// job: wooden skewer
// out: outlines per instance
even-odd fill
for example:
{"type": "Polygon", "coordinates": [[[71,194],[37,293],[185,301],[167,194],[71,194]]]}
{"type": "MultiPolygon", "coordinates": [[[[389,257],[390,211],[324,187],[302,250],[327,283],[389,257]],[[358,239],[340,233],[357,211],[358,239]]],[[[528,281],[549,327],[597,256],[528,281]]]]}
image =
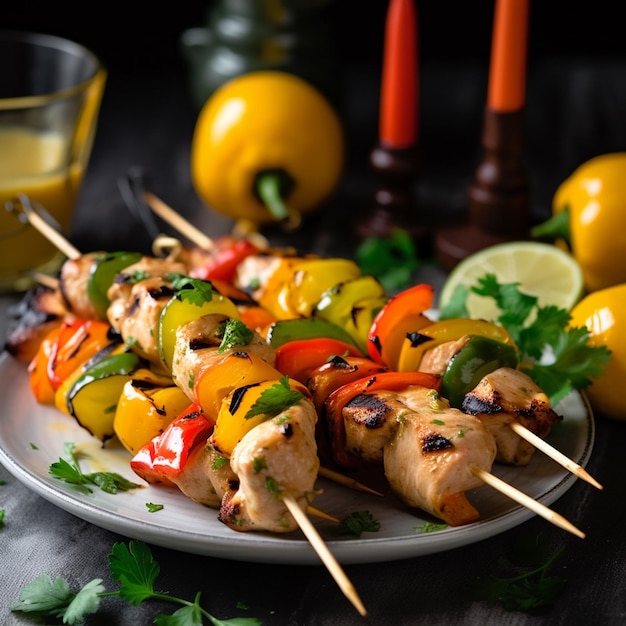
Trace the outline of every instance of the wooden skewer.
{"type": "Polygon", "coordinates": [[[559,514],[520,491],[514,487],[481,468],[473,464],[469,467],[472,474],[487,484],[549,521],[555,525],[581,538],[585,538],[585,534],[559,514]]]}
{"type": "Polygon", "coordinates": [[[321,466],[318,471],[319,475],[350,488],[382,497],[385,495],[353,479],[333,470],[321,466]]]}
{"type": "Polygon", "coordinates": [[[290,495],[286,495],[282,497],[288,509],[294,518],[312,546],[344,594],[350,601],[357,610],[361,616],[366,616],[367,612],[353,585],[347,577],[344,571],[305,514],[294,499],[290,495]]]}
{"type": "Polygon", "coordinates": [[[556,449],[547,442],[528,429],[518,422],[514,421],[509,424],[514,432],[540,450],[555,461],[574,474],[602,491],[603,486],[588,473],[585,469],[568,457],[556,449]]]}
{"type": "Polygon", "coordinates": [[[337,524],[341,523],[341,520],[333,516],[310,505],[307,508],[307,513],[314,516],[327,521],[337,524]]]}
{"type": "Polygon", "coordinates": [[[48,239],[53,245],[69,259],[77,259],[81,254],[66,238],[47,222],[34,210],[28,197],[24,195],[19,195],[15,200],[7,204],[7,209],[17,215],[21,220],[21,216],[25,216],[29,223],[48,239]]]}
{"type": "Polygon", "coordinates": [[[146,203],[155,213],[194,243],[203,249],[209,251],[213,249],[214,245],[213,241],[201,231],[185,219],[154,194],[148,191],[144,191],[143,196],[146,203]]]}

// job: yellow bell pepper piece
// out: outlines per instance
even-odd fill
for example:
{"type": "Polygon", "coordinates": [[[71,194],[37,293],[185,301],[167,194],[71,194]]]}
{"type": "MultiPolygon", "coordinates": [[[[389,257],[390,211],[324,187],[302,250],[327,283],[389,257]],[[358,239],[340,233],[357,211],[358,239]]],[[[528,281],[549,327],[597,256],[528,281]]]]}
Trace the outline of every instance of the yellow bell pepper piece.
{"type": "Polygon", "coordinates": [[[441,344],[459,339],[465,336],[477,335],[493,339],[501,343],[514,346],[514,341],[506,329],[498,324],[478,319],[458,318],[434,322],[418,330],[415,335],[411,334],[405,338],[401,348],[398,363],[398,372],[419,371],[420,363],[425,352],[441,344]]]}
{"type": "MultiPolygon", "coordinates": [[[[268,419],[268,415],[262,413],[248,418],[246,415],[264,392],[278,384],[278,379],[272,379],[255,384],[235,389],[223,398],[213,432],[209,440],[212,445],[223,454],[230,456],[238,442],[256,426],[268,419]]],[[[305,385],[293,379],[289,379],[289,388],[299,392],[308,397],[309,393],[305,385]]]]}
{"type": "Polygon", "coordinates": [[[125,382],[117,407],[113,423],[115,434],[124,447],[133,455],[153,438],[161,434],[165,429],[181,412],[187,408],[190,402],[187,396],[177,387],[173,385],[162,387],[146,387],[146,382],[133,378],[125,382]]]}

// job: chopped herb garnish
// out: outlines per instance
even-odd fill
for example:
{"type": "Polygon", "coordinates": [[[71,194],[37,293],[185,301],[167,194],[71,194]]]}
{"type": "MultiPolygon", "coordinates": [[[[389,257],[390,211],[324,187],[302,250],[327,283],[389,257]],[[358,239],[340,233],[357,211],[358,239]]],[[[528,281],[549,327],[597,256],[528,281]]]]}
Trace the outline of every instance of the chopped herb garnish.
{"type": "Polygon", "coordinates": [[[276,498],[280,498],[280,491],[281,493],[280,487],[276,480],[271,477],[266,477],[265,481],[265,485],[268,491],[276,498]]]}
{"type": "Polygon", "coordinates": [[[211,301],[214,293],[213,286],[210,282],[194,278],[182,274],[172,273],[168,273],[165,278],[178,292],[177,296],[181,299],[198,306],[211,301]]]}
{"type": "Polygon", "coordinates": [[[223,325],[222,334],[222,340],[218,350],[220,353],[237,346],[248,346],[254,337],[254,332],[239,320],[233,319],[227,319],[223,325]]]}
{"type": "Polygon", "coordinates": [[[225,456],[221,455],[217,455],[212,459],[211,464],[211,469],[216,470],[220,469],[225,466],[229,464],[229,459],[225,456]]]}
{"type": "Polygon", "coordinates": [[[133,605],[138,606],[143,602],[150,599],[177,604],[182,606],[171,615],[161,614],[154,619],[154,623],[201,626],[205,620],[216,626],[258,626],[262,622],[255,618],[234,618],[226,620],[219,620],[200,607],[200,593],[196,594],[193,602],[154,590],[154,585],[161,569],[148,548],[143,542],[131,541],[128,545],[121,543],[115,543],[109,556],[109,568],[111,577],[120,583],[120,589],[106,592],[100,578],[92,580],[75,593],[71,589],[67,581],[60,577],[53,579],[47,575],[42,575],[22,589],[18,602],[11,607],[12,612],[29,613],[43,621],[46,617],[60,620],[65,624],[82,624],[88,615],[98,613],[101,600],[112,597],[118,597],[133,605]]]}
{"type": "Polygon", "coordinates": [[[49,472],[52,476],[75,486],[84,493],[93,493],[89,485],[94,485],[108,493],[115,494],[121,491],[127,491],[131,489],[139,488],[142,486],[132,482],[117,473],[109,472],[96,472],[87,474],[83,473],[80,467],[74,451],[74,443],[66,443],[64,446],[64,452],[65,458],[60,457],[58,462],[50,464],[49,472]]]}
{"type": "Polygon", "coordinates": [[[1,509],[0,510],[0,528],[3,528],[4,526],[5,510],[1,509]]]}
{"type": "Polygon", "coordinates": [[[502,575],[490,574],[476,581],[471,590],[480,599],[493,604],[498,604],[509,611],[529,611],[551,605],[566,583],[564,579],[548,575],[548,571],[563,551],[563,547],[550,554],[546,541],[540,536],[533,536],[518,545],[509,559],[501,562],[501,568],[506,570],[506,576],[502,575]]]}
{"type": "Polygon", "coordinates": [[[359,538],[363,532],[378,532],[380,529],[380,523],[374,519],[373,515],[368,511],[358,511],[350,514],[342,519],[335,530],[335,534],[340,535],[348,535],[359,538]]]}
{"type": "Polygon", "coordinates": [[[425,522],[424,524],[417,526],[412,527],[421,533],[427,533],[439,531],[447,529],[448,525],[444,523],[425,522]]]}
{"type": "Polygon", "coordinates": [[[31,442],[32,443],[29,443],[30,448],[34,450],[38,450],[39,449],[37,445],[31,442]]]}
{"type": "Polygon", "coordinates": [[[261,393],[256,401],[245,415],[245,419],[249,419],[258,415],[264,414],[270,418],[278,415],[290,407],[295,405],[304,397],[302,393],[290,388],[289,377],[285,375],[275,384],[261,393]]]}
{"type": "MultiPolygon", "coordinates": [[[[583,389],[590,385],[593,378],[601,374],[610,358],[610,351],[604,346],[591,346],[589,342],[590,335],[586,327],[568,328],[571,317],[568,311],[552,305],[543,307],[539,306],[537,297],[519,292],[519,283],[499,283],[496,276],[489,273],[477,281],[479,285],[471,287],[470,291],[480,296],[493,298],[501,312],[496,321],[508,331],[519,349],[520,357],[520,368],[527,373],[548,396],[553,407],[573,390],[583,389]]],[[[440,320],[469,316],[465,303],[469,292],[467,288],[461,285],[455,291],[449,303],[440,311],[440,320]]]]}
{"type": "Polygon", "coordinates": [[[157,504],[148,502],[147,504],[146,502],[146,506],[149,512],[156,512],[164,509],[164,505],[160,504],[157,504]]]}
{"type": "Polygon", "coordinates": [[[419,268],[420,264],[413,242],[408,232],[397,227],[389,237],[372,237],[364,240],[356,250],[356,259],[363,275],[371,275],[379,280],[387,292],[394,292],[410,287],[413,273],[419,268]]]}

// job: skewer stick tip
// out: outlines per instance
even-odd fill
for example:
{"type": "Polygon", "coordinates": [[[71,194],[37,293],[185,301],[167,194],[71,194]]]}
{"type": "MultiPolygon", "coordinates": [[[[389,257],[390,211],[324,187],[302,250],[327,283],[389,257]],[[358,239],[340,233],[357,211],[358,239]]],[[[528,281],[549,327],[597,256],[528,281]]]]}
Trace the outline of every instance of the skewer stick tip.
{"type": "Polygon", "coordinates": [[[283,501],[303,532],[337,584],[347,598],[357,610],[362,617],[368,615],[365,607],[352,584],[341,567],[324,542],[315,528],[295,500],[295,499],[288,495],[283,495],[283,501]]]}
{"type": "Polygon", "coordinates": [[[585,534],[572,524],[568,520],[548,507],[540,503],[509,484],[483,469],[471,464],[470,469],[473,475],[500,492],[539,515],[548,521],[582,539],[585,539],[585,534]]]}
{"type": "Polygon", "coordinates": [[[575,475],[598,489],[603,490],[603,486],[594,478],[581,466],[552,446],[548,442],[541,438],[518,422],[514,421],[509,424],[509,427],[519,436],[527,441],[569,471],[575,475]]]}

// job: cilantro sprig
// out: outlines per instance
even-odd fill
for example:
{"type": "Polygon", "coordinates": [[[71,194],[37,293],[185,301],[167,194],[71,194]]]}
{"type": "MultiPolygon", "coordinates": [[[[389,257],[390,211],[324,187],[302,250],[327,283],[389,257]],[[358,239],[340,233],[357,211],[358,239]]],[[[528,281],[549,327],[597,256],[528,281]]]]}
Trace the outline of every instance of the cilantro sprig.
{"type": "Polygon", "coordinates": [[[168,273],[165,278],[178,292],[177,296],[181,299],[200,306],[206,302],[210,302],[213,297],[214,289],[211,282],[176,273],[168,273]]]}
{"type": "Polygon", "coordinates": [[[408,232],[396,227],[388,237],[371,237],[364,240],[356,250],[356,260],[363,274],[375,276],[387,291],[392,293],[409,287],[414,273],[421,265],[413,242],[408,232]]]}
{"type": "Polygon", "coordinates": [[[501,559],[498,572],[477,580],[469,588],[476,598],[492,604],[497,604],[509,611],[532,611],[552,604],[566,583],[566,579],[548,574],[563,551],[563,547],[551,553],[544,536],[533,536],[519,542],[508,557],[501,559]]]}
{"type": "Polygon", "coordinates": [[[304,397],[302,393],[291,388],[289,382],[289,377],[285,375],[275,384],[261,393],[256,401],[250,408],[244,417],[247,419],[263,414],[269,418],[274,417],[296,404],[304,397]]]}
{"type": "Polygon", "coordinates": [[[67,441],[64,445],[64,457],[60,457],[58,461],[50,465],[49,472],[52,476],[63,481],[76,486],[82,493],[92,493],[91,485],[96,486],[105,492],[113,494],[120,492],[142,487],[141,485],[130,481],[117,473],[111,472],[102,472],[84,473],[80,467],[75,451],[75,444],[67,441]]]}
{"type": "Polygon", "coordinates": [[[115,542],[109,555],[109,568],[111,577],[120,582],[120,589],[106,592],[100,577],[89,582],[76,592],[72,591],[68,582],[62,577],[52,578],[47,575],[40,576],[22,589],[18,601],[10,608],[14,612],[27,613],[38,619],[53,618],[70,625],[82,624],[87,616],[95,613],[99,610],[101,601],[106,598],[118,597],[138,607],[147,600],[156,600],[170,602],[182,606],[171,615],[159,614],[153,622],[161,626],[201,626],[206,620],[214,626],[257,626],[262,622],[255,618],[235,618],[224,620],[217,619],[200,606],[200,593],[196,594],[193,602],[154,590],[154,586],[161,569],[148,548],[143,542],[131,541],[128,545],[115,542]]]}
{"type": "Polygon", "coordinates": [[[254,332],[241,321],[230,318],[221,325],[219,330],[222,340],[218,349],[220,353],[232,348],[239,346],[245,346],[249,345],[254,337],[254,332]]]}
{"type": "Polygon", "coordinates": [[[335,535],[347,535],[358,538],[365,532],[379,532],[381,525],[369,511],[356,511],[348,515],[341,519],[340,523],[335,530],[335,535]]]}
{"type": "Polygon", "coordinates": [[[461,317],[470,317],[465,303],[470,292],[493,299],[501,313],[495,321],[507,329],[519,350],[521,363],[524,370],[545,392],[553,406],[574,390],[584,389],[591,384],[593,378],[601,374],[612,355],[605,346],[591,346],[589,342],[590,335],[587,327],[569,327],[571,316],[569,312],[553,305],[540,307],[537,296],[521,293],[518,283],[500,283],[494,274],[487,273],[483,278],[478,279],[477,284],[469,289],[463,285],[458,286],[449,302],[440,312],[440,320],[461,317]]]}

